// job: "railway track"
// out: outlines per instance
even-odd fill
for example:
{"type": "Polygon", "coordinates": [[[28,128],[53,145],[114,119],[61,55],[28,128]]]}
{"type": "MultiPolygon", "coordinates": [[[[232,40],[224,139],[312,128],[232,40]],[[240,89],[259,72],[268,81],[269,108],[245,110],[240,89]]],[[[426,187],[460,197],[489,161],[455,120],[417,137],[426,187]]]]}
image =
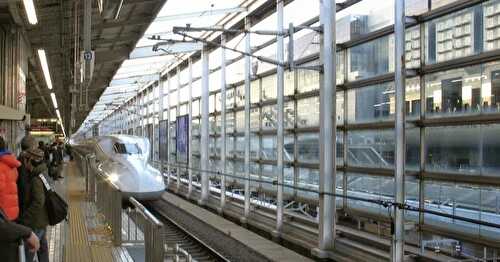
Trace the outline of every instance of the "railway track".
{"type": "Polygon", "coordinates": [[[167,216],[165,212],[162,212],[162,206],[157,202],[152,202],[147,205],[152,212],[164,223],[163,232],[165,243],[167,247],[166,254],[166,261],[171,261],[180,262],[187,261],[210,262],[215,261],[220,262],[230,261],[210,247],[210,246],[200,240],[193,235],[186,229],[176,223],[167,216]]]}

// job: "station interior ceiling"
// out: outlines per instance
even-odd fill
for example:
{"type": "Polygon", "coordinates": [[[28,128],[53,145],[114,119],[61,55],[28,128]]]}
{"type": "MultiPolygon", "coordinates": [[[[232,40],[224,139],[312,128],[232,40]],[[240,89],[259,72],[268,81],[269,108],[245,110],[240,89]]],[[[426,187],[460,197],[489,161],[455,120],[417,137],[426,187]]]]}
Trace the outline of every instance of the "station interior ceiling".
{"type": "MultiPolygon", "coordinates": [[[[29,74],[27,82],[27,107],[32,119],[43,118],[56,118],[55,112],[51,106],[50,91],[46,87],[41,65],[36,55],[38,49],[43,48],[46,52],[55,94],[58,99],[59,105],[66,127],[70,127],[71,109],[71,92],[74,85],[73,78],[75,71],[74,63],[75,37],[76,30],[82,31],[81,2],[79,9],[78,26],[75,21],[74,5],[81,1],[47,0],[37,0],[36,5],[38,24],[34,26],[29,23],[21,1],[0,1],[0,20],[3,16],[9,23],[14,23],[24,31],[25,40],[29,50],[29,74]],[[75,29],[75,25],[80,27],[75,29]]],[[[94,74],[88,90],[88,101],[83,104],[78,103],[73,126],[78,128],[106,88],[120,66],[133,49],[161,8],[167,0],[144,0],[124,1],[120,7],[120,0],[106,1],[101,14],[96,0],[92,12],[92,48],[95,53],[94,74]],[[119,17],[114,17],[118,10],[120,8],[119,17]]]]}

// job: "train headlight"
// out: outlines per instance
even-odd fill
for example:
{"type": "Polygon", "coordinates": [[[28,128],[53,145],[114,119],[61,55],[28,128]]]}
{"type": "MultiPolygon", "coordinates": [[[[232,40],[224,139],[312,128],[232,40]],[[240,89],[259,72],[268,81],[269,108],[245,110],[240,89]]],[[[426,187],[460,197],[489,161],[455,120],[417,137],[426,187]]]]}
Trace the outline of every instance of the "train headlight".
{"type": "Polygon", "coordinates": [[[119,177],[117,174],[112,174],[108,176],[109,181],[113,183],[117,181],[118,181],[119,177]]]}

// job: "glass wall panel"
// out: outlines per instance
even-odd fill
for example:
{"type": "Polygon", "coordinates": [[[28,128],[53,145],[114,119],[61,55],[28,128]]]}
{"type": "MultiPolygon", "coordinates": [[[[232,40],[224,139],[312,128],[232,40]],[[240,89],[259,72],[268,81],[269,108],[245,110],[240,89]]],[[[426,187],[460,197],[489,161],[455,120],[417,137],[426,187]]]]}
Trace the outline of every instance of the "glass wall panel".
{"type": "Polygon", "coordinates": [[[237,86],[235,90],[236,94],[235,93],[236,103],[236,107],[243,107],[245,104],[245,86],[243,85],[239,85],[241,86],[237,86]]]}
{"type": "Polygon", "coordinates": [[[426,90],[426,111],[429,116],[449,116],[480,113],[483,104],[482,97],[486,96],[486,91],[481,94],[482,83],[481,74],[481,66],[472,66],[433,74],[425,76],[426,90]]]}
{"type": "Polygon", "coordinates": [[[307,133],[305,134],[298,134],[297,137],[298,161],[302,162],[313,163],[319,163],[319,133],[307,133]]]}
{"type": "MultiPolygon", "coordinates": [[[[361,174],[349,173],[347,176],[347,196],[366,198],[374,200],[387,200],[392,201],[394,194],[394,177],[386,177],[367,175],[361,174]]],[[[360,210],[363,212],[368,212],[383,215],[387,215],[387,208],[380,205],[364,201],[348,199],[347,202],[349,208],[360,210]]]]}
{"type": "Polygon", "coordinates": [[[341,11],[337,15],[337,43],[341,43],[358,38],[366,34],[390,25],[394,23],[394,5],[393,1],[364,0],[341,11]]]}
{"type": "Polygon", "coordinates": [[[236,115],[235,123],[236,129],[235,131],[238,132],[244,132],[245,130],[245,112],[243,111],[239,111],[235,113],[236,115]]]}
{"type": "MultiPolygon", "coordinates": [[[[475,186],[467,184],[463,184],[433,181],[425,181],[425,209],[489,222],[498,223],[498,204],[499,190],[496,188],[475,186]]],[[[451,230],[477,237],[486,238],[496,240],[500,239],[500,230],[488,227],[480,226],[475,224],[429,214],[425,214],[425,223],[436,226],[445,227],[449,230],[451,230]]]]}
{"type": "MultiPolygon", "coordinates": [[[[390,129],[385,129],[383,130],[363,130],[349,131],[348,134],[347,162],[349,166],[384,168],[394,168],[395,152],[395,139],[394,130],[390,129]]],[[[407,143],[406,154],[406,169],[419,169],[420,142],[419,129],[406,129],[406,136],[407,143]]]]}
{"type": "Polygon", "coordinates": [[[394,71],[394,35],[390,35],[384,37],[378,38],[369,42],[358,45],[348,49],[348,80],[350,81],[362,79],[388,73],[394,71]]]}
{"type": "Polygon", "coordinates": [[[319,126],[319,97],[313,97],[309,98],[303,99],[297,101],[297,127],[315,127],[319,126]]]}
{"type": "Polygon", "coordinates": [[[496,176],[500,175],[500,127],[499,123],[494,125],[488,125],[482,126],[482,140],[483,144],[482,149],[482,168],[483,174],[487,175],[496,176]]]}
{"type": "MultiPolygon", "coordinates": [[[[271,106],[266,106],[262,107],[262,112],[261,116],[262,122],[262,130],[272,130],[277,128],[277,108],[276,104],[271,106]]],[[[284,126],[286,128],[293,128],[294,126],[295,112],[294,107],[294,103],[295,102],[291,101],[284,104],[284,121],[285,119],[284,126]]]]}
{"type": "Polygon", "coordinates": [[[484,21],[483,19],[484,27],[484,37],[485,45],[484,47],[485,51],[500,49],[500,31],[498,27],[500,24],[500,1],[489,1],[484,4],[484,10],[483,8],[484,16],[484,21]]]}
{"type": "Polygon", "coordinates": [[[496,113],[500,112],[500,62],[495,62],[483,65],[482,82],[481,89],[482,113],[496,113]]]}
{"type": "Polygon", "coordinates": [[[483,15],[481,4],[471,8],[440,18],[431,21],[426,24],[426,54],[427,64],[445,61],[475,54],[480,53],[483,49],[483,31],[482,27],[483,15]]]}
{"type": "Polygon", "coordinates": [[[480,160],[480,128],[477,126],[460,126],[458,127],[430,127],[426,129],[426,148],[427,150],[426,169],[431,171],[455,172],[473,174],[479,174],[480,160]]]}
{"type": "MultiPolygon", "coordinates": [[[[347,104],[348,108],[348,123],[361,123],[382,121],[389,120],[393,120],[395,116],[395,95],[394,82],[375,85],[348,90],[348,100],[347,104]]],[[[420,111],[420,80],[417,78],[407,79],[406,92],[406,111],[409,118],[418,118],[420,111]]]]}
{"type": "Polygon", "coordinates": [[[420,42],[420,26],[416,26],[406,30],[405,35],[405,57],[406,67],[409,68],[418,68],[420,65],[420,50],[421,45],[420,42]]]}
{"type": "Polygon", "coordinates": [[[320,76],[319,72],[311,70],[298,69],[297,72],[297,92],[300,93],[304,93],[319,89],[319,86],[320,76]]]}
{"type": "Polygon", "coordinates": [[[190,104],[192,105],[191,112],[193,117],[195,116],[199,116],[200,114],[200,100],[192,100],[194,101],[190,104]]]}
{"type": "Polygon", "coordinates": [[[231,133],[235,131],[235,113],[226,113],[226,132],[227,134],[231,133]]]}
{"type": "Polygon", "coordinates": [[[232,157],[234,155],[235,151],[234,144],[234,140],[235,138],[231,136],[227,136],[226,139],[226,156],[228,157],[232,157]]]}
{"type": "Polygon", "coordinates": [[[250,130],[254,131],[258,131],[260,128],[260,109],[258,108],[254,108],[250,109],[250,130]]]}

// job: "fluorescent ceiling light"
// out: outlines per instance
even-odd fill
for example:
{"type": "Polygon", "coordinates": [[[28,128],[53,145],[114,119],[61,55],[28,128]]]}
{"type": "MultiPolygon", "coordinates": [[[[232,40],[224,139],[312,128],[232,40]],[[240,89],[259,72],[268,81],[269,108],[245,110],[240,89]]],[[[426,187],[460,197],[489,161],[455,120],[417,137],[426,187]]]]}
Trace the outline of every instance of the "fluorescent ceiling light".
{"type": "Polygon", "coordinates": [[[58,109],[58,106],[56,98],[55,93],[52,92],[50,95],[52,100],[53,105],[55,109],[58,109]]]}
{"type": "Polygon", "coordinates": [[[34,0],[23,0],[23,4],[25,9],[28,20],[29,23],[33,25],[37,24],[38,22],[35,7],[33,1],[34,0]]]}
{"type": "Polygon", "coordinates": [[[38,49],[38,54],[44,76],[48,89],[51,90],[52,88],[52,83],[49,70],[46,54],[44,49],[38,49]]]}

